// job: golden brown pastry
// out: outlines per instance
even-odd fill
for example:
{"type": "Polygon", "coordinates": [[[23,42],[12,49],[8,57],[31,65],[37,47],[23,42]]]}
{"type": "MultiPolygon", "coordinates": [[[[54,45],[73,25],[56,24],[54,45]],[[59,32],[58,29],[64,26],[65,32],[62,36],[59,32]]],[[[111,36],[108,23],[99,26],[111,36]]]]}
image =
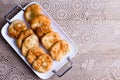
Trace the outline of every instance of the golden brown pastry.
{"type": "Polygon", "coordinates": [[[52,47],[52,45],[59,41],[60,39],[60,37],[58,33],[56,32],[51,32],[46,34],[42,37],[42,39],[41,40],[44,47],[48,50],[52,47]]]}
{"type": "Polygon", "coordinates": [[[50,53],[53,59],[59,61],[60,61],[62,57],[66,54],[67,54],[68,50],[69,52],[70,47],[68,43],[64,40],[61,40],[59,41],[53,45],[51,49],[50,48],[50,53]]]}
{"type": "Polygon", "coordinates": [[[36,71],[44,73],[45,72],[49,71],[51,69],[52,65],[52,61],[51,57],[47,54],[45,54],[40,56],[33,62],[32,66],[36,71]]]}
{"type": "Polygon", "coordinates": [[[23,44],[24,39],[33,34],[34,34],[33,30],[32,29],[28,29],[26,30],[21,32],[16,41],[17,43],[18,48],[21,48],[22,46],[22,42],[23,44]]]}
{"type": "Polygon", "coordinates": [[[22,53],[25,57],[27,54],[28,50],[32,48],[33,47],[38,47],[39,45],[39,40],[37,36],[33,34],[34,35],[31,35],[25,39],[22,45],[22,53]]]}
{"type": "Polygon", "coordinates": [[[31,20],[31,25],[30,25],[33,30],[37,27],[40,27],[44,25],[45,26],[50,26],[50,19],[44,15],[42,14],[41,14],[37,16],[31,20]]]}
{"type": "Polygon", "coordinates": [[[25,23],[21,20],[16,20],[12,22],[8,28],[8,32],[9,36],[11,36],[13,38],[17,38],[21,31],[23,31],[27,29],[27,27],[25,23]]]}
{"type": "Polygon", "coordinates": [[[32,64],[36,58],[40,56],[41,55],[45,54],[44,50],[42,48],[38,47],[34,47],[30,49],[29,50],[27,55],[27,59],[30,64],[32,64]]]}
{"type": "Polygon", "coordinates": [[[30,23],[30,22],[33,18],[41,13],[41,9],[39,5],[37,4],[33,4],[29,6],[28,6],[25,11],[24,16],[25,20],[30,23]]]}
{"type": "Polygon", "coordinates": [[[51,32],[52,32],[52,28],[50,26],[46,26],[42,25],[41,27],[38,27],[34,30],[37,36],[41,39],[46,33],[51,32]]]}

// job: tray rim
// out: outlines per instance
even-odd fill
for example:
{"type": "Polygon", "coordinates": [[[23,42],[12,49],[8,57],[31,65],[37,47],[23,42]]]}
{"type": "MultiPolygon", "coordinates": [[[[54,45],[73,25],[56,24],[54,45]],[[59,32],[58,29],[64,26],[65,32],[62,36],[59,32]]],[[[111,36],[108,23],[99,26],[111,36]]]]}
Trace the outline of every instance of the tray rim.
{"type": "MultiPolygon", "coordinates": [[[[72,44],[75,48],[76,49],[74,53],[74,56],[73,55],[72,58],[70,56],[70,59],[74,58],[73,57],[75,57],[76,53],[77,55],[78,49],[76,45],[72,40],[63,30],[57,22],[55,22],[55,21],[47,12],[41,5],[39,2],[34,2],[36,1],[28,3],[24,8],[23,6],[24,11],[29,5],[34,4],[39,4],[40,6],[44,11],[45,13],[46,11],[47,15],[51,18],[49,19],[53,19],[52,20],[55,24],[56,26],[57,24],[57,28],[59,28],[70,41],[71,43],[72,41],[72,44]]],[[[51,77],[51,76],[47,78],[44,78],[40,76],[37,74],[36,74],[35,70],[30,67],[30,64],[26,63],[27,59],[25,62],[24,60],[14,48],[14,47],[11,46],[11,45],[6,39],[3,32],[5,31],[3,31],[5,26],[8,24],[9,25],[7,21],[3,27],[2,26],[1,33],[3,37],[6,41],[13,49],[19,56],[27,65],[28,66],[29,66],[34,73],[40,78],[43,79],[47,79],[51,77]]],[[[13,16],[10,20],[11,20],[17,15],[18,15],[18,12],[19,14],[21,10],[22,11],[21,9],[19,12],[18,11],[16,15],[13,16]]],[[[67,62],[58,70],[56,71],[58,71],[67,63],[69,62],[67,62]]],[[[52,76],[54,75],[53,73],[52,76]]],[[[24,56],[23,55],[23,57],[24,57],[24,56]]]]}

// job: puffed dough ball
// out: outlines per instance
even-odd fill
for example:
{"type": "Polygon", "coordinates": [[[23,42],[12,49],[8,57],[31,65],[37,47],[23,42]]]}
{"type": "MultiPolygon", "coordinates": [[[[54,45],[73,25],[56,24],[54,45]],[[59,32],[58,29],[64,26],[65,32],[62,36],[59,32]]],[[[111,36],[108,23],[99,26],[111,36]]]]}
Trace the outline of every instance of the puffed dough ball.
{"type": "Polygon", "coordinates": [[[37,4],[33,4],[29,6],[28,6],[25,11],[24,13],[24,17],[26,21],[30,23],[33,18],[41,13],[41,9],[39,5],[37,4]]]}
{"type": "Polygon", "coordinates": [[[42,14],[41,14],[37,16],[33,19],[32,18],[31,24],[32,25],[30,25],[33,30],[37,27],[40,27],[44,25],[45,26],[50,26],[50,19],[46,16],[42,14]]]}
{"type": "Polygon", "coordinates": [[[45,72],[49,71],[51,69],[52,65],[52,60],[50,56],[46,54],[40,56],[33,62],[32,66],[36,71],[44,73],[45,72]]]}
{"type": "Polygon", "coordinates": [[[36,58],[37,60],[37,56],[38,57],[41,55],[45,54],[44,50],[42,48],[38,47],[34,47],[30,49],[29,50],[27,54],[27,59],[30,64],[32,64],[33,63],[36,58]]]}
{"type": "Polygon", "coordinates": [[[63,40],[58,41],[56,44],[54,44],[50,50],[50,53],[53,59],[59,61],[60,61],[62,57],[66,54],[67,54],[70,49],[70,47],[67,41],[63,40]]]}
{"type": "Polygon", "coordinates": [[[43,25],[40,27],[36,27],[34,31],[35,31],[36,35],[41,39],[45,34],[53,31],[51,27],[52,26],[47,26],[43,25]]]}
{"type": "Polygon", "coordinates": [[[24,39],[33,34],[34,34],[33,30],[32,29],[29,29],[22,31],[18,37],[16,41],[18,48],[21,48],[22,46],[22,42],[23,44],[24,39]]]}
{"type": "Polygon", "coordinates": [[[60,37],[58,33],[56,32],[52,32],[45,34],[42,38],[42,40],[41,38],[42,43],[47,50],[49,50],[52,46],[54,44],[60,40],[60,37]]]}
{"type": "Polygon", "coordinates": [[[8,32],[9,36],[13,38],[17,38],[21,32],[22,31],[26,30],[27,28],[26,24],[21,20],[16,20],[12,22],[8,28],[8,32]]]}
{"type": "Polygon", "coordinates": [[[25,39],[22,45],[22,53],[25,57],[27,54],[28,50],[32,48],[33,47],[38,47],[39,45],[39,40],[37,36],[33,34],[34,35],[31,35],[25,39]]]}

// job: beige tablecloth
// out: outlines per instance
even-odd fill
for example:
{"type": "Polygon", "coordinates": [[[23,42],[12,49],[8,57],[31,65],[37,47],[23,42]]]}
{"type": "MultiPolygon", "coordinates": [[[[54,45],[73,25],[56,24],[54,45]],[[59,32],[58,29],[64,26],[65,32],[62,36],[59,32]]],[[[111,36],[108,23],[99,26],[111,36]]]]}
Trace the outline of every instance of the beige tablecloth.
{"type": "MultiPolygon", "coordinates": [[[[40,3],[42,6],[53,18],[61,27],[73,40],[76,44],[78,48],[78,53],[72,60],[73,64],[73,68],[69,71],[63,76],[61,77],[57,77],[56,75],[52,76],[49,80],[120,80],[120,20],[120,1],[118,0],[0,0],[0,27],[1,29],[6,22],[3,16],[17,4],[20,4],[24,6],[28,3],[32,1],[36,1],[40,3]]],[[[1,34],[0,36],[0,80],[40,80],[15,52],[3,38],[1,34]]]]}

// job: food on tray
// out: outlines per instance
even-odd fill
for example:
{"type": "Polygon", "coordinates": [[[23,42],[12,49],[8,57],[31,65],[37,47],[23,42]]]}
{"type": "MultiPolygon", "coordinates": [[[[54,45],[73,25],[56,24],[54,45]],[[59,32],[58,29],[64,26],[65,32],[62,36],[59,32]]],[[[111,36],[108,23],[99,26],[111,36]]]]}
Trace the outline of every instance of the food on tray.
{"type": "Polygon", "coordinates": [[[9,36],[14,37],[12,38],[17,38],[21,31],[23,31],[27,29],[27,27],[25,23],[21,20],[16,20],[12,22],[8,28],[8,32],[9,36]]]}
{"type": "Polygon", "coordinates": [[[27,59],[30,64],[31,64],[35,61],[34,60],[38,59],[36,58],[39,57],[39,56],[45,54],[44,50],[42,48],[38,47],[34,47],[30,49],[29,50],[27,54],[27,59]]]}
{"type": "Polygon", "coordinates": [[[37,4],[33,4],[29,6],[28,6],[26,10],[25,11],[24,16],[26,21],[30,23],[33,18],[41,13],[41,9],[39,5],[37,4]]]}
{"type": "Polygon", "coordinates": [[[46,26],[50,26],[50,19],[44,15],[42,14],[39,15],[35,17],[31,20],[31,27],[33,30],[37,27],[46,26]]]}
{"type": "Polygon", "coordinates": [[[46,35],[42,37],[41,41],[44,47],[48,50],[52,47],[52,45],[59,41],[60,39],[60,37],[58,33],[56,32],[51,32],[46,34],[44,34],[46,35]]]}
{"type": "Polygon", "coordinates": [[[70,49],[70,47],[67,41],[63,40],[62,41],[58,32],[54,32],[51,26],[51,22],[49,18],[43,14],[41,14],[41,9],[39,5],[37,4],[33,4],[29,6],[28,6],[25,11],[24,13],[24,17],[26,21],[30,24],[30,27],[28,26],[30,29],[27,29],[27,27],[23,21],[19,20],[13,21],[11,25],[8,28],[8,32],[11,37],[16,38],[16,42],[18,47],[22,52],[23,56],[25,56],[29,64],[31,64],[33,68],[34,69],[39,72],[43,72],[42,73],[46,72],[51,69],[52,65],[53,64],[52,59],[59,61],[60,61],[65,54],[67,54],[70,49]],[[50,56],[44,52],[43,48],[40,48],[39,45],[40,44],[39,40],[39,38],[42,43],[43,46],[49,51],[51,56],[50,56]]]}
{"type": "Polygon", "coordinates": [[[42,38],[46,33],[51,32],[52,32],[52,30],[51,26],[46,26],[42,25],[41,27],[38,27],[34,30],[36,34],[39,38],[42,38]]]}
{"type": "Polygon", "coordinates": [[[33,30],[32,29],[28,29],[23,31],[22,31],[18,37],[16,41],[17,43],[18,48],[21,48],[22,46],[22,42],[23,44],[24,39],[33,34],[34,34],[33,30]]]}
{"type": "Polygon", "coordinates": [[[31,35],[25,39],[22,45],[22,53],[25,57],[27,54],[28,50],[32,48],[33,47],[38,47],[39,45],[39,40],[37,36],[33,34],[34,35],[31,35]]]}
{"type": "Polygon", "coordinates": [[[44,54],[40,56],[33,62],[32,67],[37,71],[42,72],[46,72],[51,69],[52,65],[52,59],[48,54],[44,54]]]}
{"type": "Polygon", "coordinates": [[[65,41],[65,40],[61,40],[59,41],[55,44],[54,44],[50,50],[50,53],[53,59],[59,61],[60,61],[62,57],[66,54],[67,54],[67,53],[70,49],[68,42],[65,41]]]}

